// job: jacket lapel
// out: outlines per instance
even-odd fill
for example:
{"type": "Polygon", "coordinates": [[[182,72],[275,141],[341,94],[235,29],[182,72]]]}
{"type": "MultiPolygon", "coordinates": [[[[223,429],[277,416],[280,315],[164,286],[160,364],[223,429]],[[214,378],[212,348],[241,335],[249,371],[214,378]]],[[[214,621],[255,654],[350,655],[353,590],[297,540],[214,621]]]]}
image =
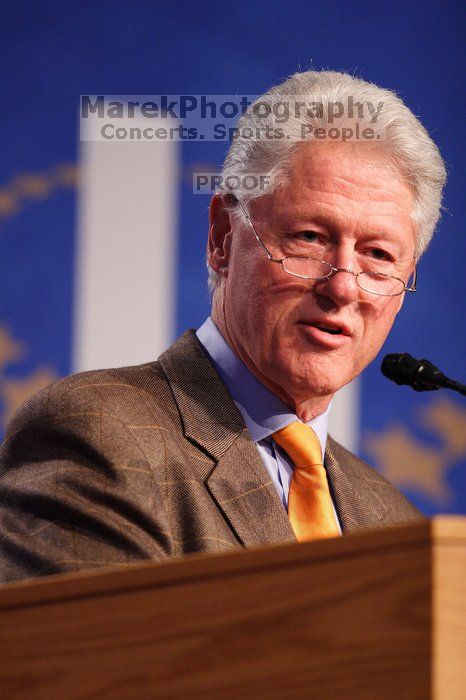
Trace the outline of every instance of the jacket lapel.
{"type": "Polygon", "coordinates": [[[254,444],[245,428],[228,452],[221,457],[207,480],[207,486],[214,499],[242,543],[246,546],[257,546],[282,542],[296,542],[295,536],[282,503],[254,444]]]}
{"type": "Polygon", "coordinates": [[[285,510],[259,454],[247,430],[241,414],[192,330],[187,332],[160,357],[160,362],[169,382],[180,414],[185,437],[198,446],[211,457],[213,467],[206,481],[207,489],[238,539],[244,546],[257,546],[287,541],[292,542],[296,540],[285,510]]]}
{"type": "Polygon", "coordinates": [[[360,469],[357,458],[329,437],[325,457],[325,465],[341,525],[343,534],[349,534],[363,530],[380,527],[387,510],[387,508],[376,491],[371,488],[369,481],[360,474],[360,469]]]}

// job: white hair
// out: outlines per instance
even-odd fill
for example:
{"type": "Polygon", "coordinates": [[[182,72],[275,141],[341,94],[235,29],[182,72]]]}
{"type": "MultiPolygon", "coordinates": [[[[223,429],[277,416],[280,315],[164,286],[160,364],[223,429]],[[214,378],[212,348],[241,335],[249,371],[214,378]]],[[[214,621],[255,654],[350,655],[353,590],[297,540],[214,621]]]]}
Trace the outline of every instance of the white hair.
{"type": "MultiPolygon", "coordinates": [[[[372,143],[377,143],[387,154],[413,189],[414,199],[412,217],[417,233],[416,260],[421,256],[429,244],[440,216],[442,193],[446,178],[445,165],[437,147],[420,121],[394,92],[344,73],[329,71],[309,71],[293,75],[283,83],[272,88],[252,104],[238,122],[238,133],[232,142],[222,169],[223,182],[237,182],[233,194],[245,204],[276,189],[284,184],[290,171],[290,160],[295,152],[311,141],[316,141],[315,129],[324,129],[332,141],[345,139],[332,137],[330,132],[343,134],[345,128],[353,129],[358,121],[360,134],[366,128],[372,129],[374,134],[372,143]],[[242,180],[247,181],[245,175],[266,175],[269,185],[252,191],[241,187],[242,180]],[[264,136],[266,127],[270,129],[281,128],[283,135],[279,138],[268,138],[264,136]],[[314,105],[309,111],[303,107],[297,116],[295,105],[314,105]],[[335,105],[343,105],[343,112],[335,117],[335,105]],[[353,106],[350,114],[349,103],[353,106]]],[[[212,294],[222,278],[209,267],[209,288],[212,294]]],[[[233,216],[242,217],[235,199],[231,198],[228,208],[233,216]]]]}

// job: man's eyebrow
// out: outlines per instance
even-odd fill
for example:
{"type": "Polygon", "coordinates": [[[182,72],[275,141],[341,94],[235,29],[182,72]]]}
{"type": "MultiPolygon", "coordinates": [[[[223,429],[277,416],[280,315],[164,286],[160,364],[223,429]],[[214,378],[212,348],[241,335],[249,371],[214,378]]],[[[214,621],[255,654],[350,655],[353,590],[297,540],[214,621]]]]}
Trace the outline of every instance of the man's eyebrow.
{"type": "MultiPolygon", "coordinates": [[[[332,216],[331,213],[316,212],[300,212],[289,215],[285,215],[282,220],[279,215],[277,218],[277,227],[284,232],[290,232],[295,230],[300,226],[303,231],[305,226],[314,224],[323,228],[327,231],[332,232],[338,231],[345,232],[345,227],[338,216],[332,216]]],[[[382,228],[380,224],[372,224],[368,223],[361,235],[365,238],[373,237],[382,239],[395,245],[399,245],[407,236],[407,232],[403,229],[399,228],[394,225],[389,228],[382,228]]]]}
{"type": "Polygon", "coordinates": [[[277,216],[277,223],[283,228],[294,228],[297,226],[306,224],[311,222],[329,228],[335,225],[337,219],[330,215],[320,212],[309,212],[303,213],[284,214],[283,217],[277,216]]]}

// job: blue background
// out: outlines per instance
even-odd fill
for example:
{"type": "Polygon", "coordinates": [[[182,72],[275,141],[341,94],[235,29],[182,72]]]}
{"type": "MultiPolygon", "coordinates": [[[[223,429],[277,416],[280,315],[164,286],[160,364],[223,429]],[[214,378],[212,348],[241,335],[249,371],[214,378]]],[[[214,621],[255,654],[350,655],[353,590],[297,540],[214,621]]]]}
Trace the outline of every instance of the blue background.
{"type": "MultiPolygon", "coordinates": [[[[293,2],[278,6],[262,0],[229,4],[214,2],[104,2],[62,2],[3,2],[0,12],[0,71],[2,99],[0,127],[0,321],[28,346],[28,354],[5,368],[4,377],[24,377],[36,367],[48,365],[59,375],[70,373],[75,207],[75,188],[56,184],[52,196],[17,195],[16,177],[29,173],[48,173],[53,180],[57,165],[78,163],[78,106],[80,94],[259,94],[297,70],[328,68],[347,71],[397,91],[436,139],[449,171],[444,214],[436,237],[419,270],[419,293],[410,295],[382,352],[409,351],[413,356],[428,357],[450,376],[464,380],[465,226],[461,188],[465,162],[465,128],[463,91],[465,4],[456,1],[368,2],[293,2]],[[16,211],[2,212],[1,193],[9,192],[16,187],[16,211]]],[[[434,399],[391,384],[382,378],[376,361],[363,376],[361,453],[382,469],[369,446],[371,438],[402,424],[423,465],[422,449],[444,461],[441,477],[452,493],[447,501],[423,489],[422,480],[400,485],[424,512],[464,512],[466,504],[466,453],[459,432],[450,437],[423,425],[422,414],[434,399]]],[[[177,331],[200,324],[208,312],[204,260],[208,197],[193,196],[188,173],[201,162],[221,166],[228,144],[203,142],[182,144],[183,171],[179,191],[180,230],[177,331]]],[[[466,433],[464,400],[449,393],[448,402],[458,431],[466,433]]]]}

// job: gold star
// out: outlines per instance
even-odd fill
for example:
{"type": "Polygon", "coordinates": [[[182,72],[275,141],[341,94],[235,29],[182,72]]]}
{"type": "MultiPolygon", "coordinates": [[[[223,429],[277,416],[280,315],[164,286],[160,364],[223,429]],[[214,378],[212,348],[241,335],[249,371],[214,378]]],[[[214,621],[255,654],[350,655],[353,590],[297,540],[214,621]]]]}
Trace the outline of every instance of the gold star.
{"type": "Polygon", "coordinates": [[[450,460],[454,461],[466,454],[466,410],[461,407],[452,400],[446,397],[440,397],[431,402],[428,407],[424,407],[419,411],[423,424],[427,427],[434,430],[440,435],[445,447],[445,450],[450,460]]]}
{"type": "Polygon", "coordinates": [[[18,212],[18,201],[17,197],[14,193],[4,190],[0,192],[0,217],[4,217],[9,216],[18,212]]]}
{"type": "Polygon", "coordinates": [[[24,345],[20,342],[15,340],[12,336],[6,325],[0,325],[0,374],[6,365],[11,362],[21,359],[24,354],[24,345]]]}
{"type": "Polygon", "coordinates": [[[63,164],[56,167],[55,172],[55,180],[58,185],[64,187],[76,187],[78,184],[78,176],[79,174],[78,169],[75,165],[69,164],[63,164]]]}
{"type": "Polygon", "coordinates": [[[18,379],[5,379],[3,383],[3,394],[2,398],[6,407],[3,412],[2,421],[5,428],[8,422],[22,403],[28,398],[46,386],[52,383],[57,378],[52,369],[45,367],[41,367],[29,376],[18,379]]]}
{"type": "Polygon", "coordinates": [[[24,205],[29,200],[41,201],[51,197],[60,192],[62,188],[72,188],[78,186],[78,168],[70,163],[63,163],[54,166],[42,172],[25,172],[14,178],[7,186],[0,190],[0,221],[19,213],[24,205]]]}
{"type": "Polygon", "coordinates": [[[420,443],[414,438],[401,426],[393,425],[379,435],[373,434],[366,437],[365,443],[367,451],[372,455],[382,474],[391,482],[397,486],[411,488],[425,495],[434,501],[445,506],[451,502],[453,495],[446,481],[446,473],[449,467],[449,458],[443,452],[420,443]]]}
{"type": "Polygon", "coordinates": [[[53,184],[51,179],[47,174],[45,175],[32,173],[25,173],[17,177],[13,184],[15,189],[23,196],[24,196],[36,199],[43,199],[49,196],[53,188],[53,184]]]}

